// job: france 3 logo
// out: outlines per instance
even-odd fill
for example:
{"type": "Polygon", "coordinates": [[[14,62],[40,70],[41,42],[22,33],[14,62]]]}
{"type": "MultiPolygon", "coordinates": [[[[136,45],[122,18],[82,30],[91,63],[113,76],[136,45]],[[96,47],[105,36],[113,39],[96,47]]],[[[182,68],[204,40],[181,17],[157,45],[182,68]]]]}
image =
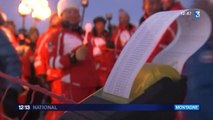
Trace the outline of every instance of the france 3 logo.
{"type": "Polygon", "coordinates": [[[30,105],[18,105],[18,110],[22,111],[26,110],[30,110],[30,105]]]}
{"type": "Polygon", "coordinates": [[[198,19],[201,17],[201,11],[199,10],[194,10],[194,17],[198,19]]]}

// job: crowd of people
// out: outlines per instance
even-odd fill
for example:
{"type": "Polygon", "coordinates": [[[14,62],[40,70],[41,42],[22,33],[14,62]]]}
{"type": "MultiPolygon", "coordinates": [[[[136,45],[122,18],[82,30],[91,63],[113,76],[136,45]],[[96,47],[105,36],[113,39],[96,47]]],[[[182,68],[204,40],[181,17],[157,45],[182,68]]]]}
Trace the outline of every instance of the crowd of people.
{"type": "MultiPolygon", "coordinates": [[[[63,95],[77,103],[81,101],[100,88],[103,87],[112,68],[122,50],[136,30],[136,26],[130,22],[130,15],[124,9],[120,9],[118,18],[120,23],[116,27],[108,29],[111,31],[106,30],[106,19],[100,15],[93,20],[94,26],[92,30],[85,39],[85,31],[78,25],[81,21],[80,10],[79,5],[72,0],[59,0],[57,7],[57,13],[53,14],[50,19],[50,24],[46,32],[40,35],[38,29],[32,26],[28,32],[24,29],[19,30],[18,34],[16,36],[16,30],[14,22],[10,20],[1,19],[1,30],[6,36],[12,45],[10,46],[14,53],[11,59],[15,59],[17,57],[17,63],[14,62],[16,68],[17,76],[21,77],[21,79],[35,85],[39,85],[58,95],[63,95]],[[83,40],[88,39],[88,43],[84,44],[83,40]]],[[[140,20],[139,25],[143,23],[148,17],[155,13],[165,10],[173,10],[182,9],[181,5],[173,0],[144,0],[143,9],[145,13],[143,17],[140,20]]],[[[172,41],[175,33],[176,27],[174,24],[165,34],[162,40],[162,42],[152,55],[148,62],[151,62],[152,58],[161,50],[172,41]]],[[[45,96],[40,93],[36,93],[33,102],[38,104],[44,102],[42,103],[62,104],[59,100],[45,96]]],[[[51,111],[46,113],[46,118],[51,119],[49,118],[55,119],[62,113],[60,112],[51,111]]],[[[28,92],[27,93],[24,103],[30,103],[32,94],[33,91],[25,87],[22,89],[28,92]]],[[[11,112],[5,108],[5,114],[11,117],[17,116],[11,112]]],[[[40,113],[33,113],[27,115],[36,119],[40,113]]],[[[17,98],[12,100],[17,100],[19,94],[16,92],[17,98]]],[[[5,101],[12,98],[6,98],[5,101]]],[[[5,73],[7,73],[1,68],[5,73]]]]}
{"type": "MultiPolygon", "coordinates": [[[[74,103],[78,103],[100,88],[103,87],[112,68],[122,50],[135,32],[137,27],[130,22],[130,15],[124,9],[120,9],[118,18],[120,23],[113,29],[106,30],[106,19],[100,15],[93,20],[94,26],[88,36],[85,36],[85,31],[78,25],[81,21],[80,10],[79,5],[73,0],[58,0],[57,13],[53,14],[50,19],[49,26],[45,32],[40,35],[38,29],[35,27],[31,27],[29,31],[21,28],[16,35],[16,28],[14,22],[6,19],[6,15],[1,11],[0,18],[0,71],[16,77],[19,77],[23,80],[32,84],[40,86],[49,90],[55,94],[60,95],[64,95],[65,97],[74,101],[74,103]],[[87,43],[82,42],[86,39],[87,43]]],[[[23,114],[18,114],[11,109],[15,107],[16,103],[21,102],[26,104],[30,102],[33,91],[23,86],[17,84],[13,84],[5,97],[3,109],[6,115],[12,118],[16,118],[23,114]],[[23,97],[23,91],[27,92],[25,101],[18,101],[21,92],[23,97]]],[[[173,0],[143,0],[142,8],[144,12],[144,14],[139,21],[140,26],[147,18],[156,13],[161,11],[176,10],[184,9],[183,8],[180,3],[173,0]]],[[[173,40],[177,31],[177,24],[175,21],[167,30],[161,39],[159,44],[150,57],[147,62],[151,62],[153,58],[173,40]]],[[[40,93],[36,93],[33,102],[35,104],[45,103],[62,104],[59,100],[45,96],[40,93]]],[[[51,111],[46,113],[45,118],[53,120],[57,119],[62,113],[62,112],[51,111]]],[[[9,80],[0,79],[0,96],[9,84],[9,80]]],[[[37,119],[41,116],[41,112],[32,112],[27,116],[29,120],[37,119]]]]}

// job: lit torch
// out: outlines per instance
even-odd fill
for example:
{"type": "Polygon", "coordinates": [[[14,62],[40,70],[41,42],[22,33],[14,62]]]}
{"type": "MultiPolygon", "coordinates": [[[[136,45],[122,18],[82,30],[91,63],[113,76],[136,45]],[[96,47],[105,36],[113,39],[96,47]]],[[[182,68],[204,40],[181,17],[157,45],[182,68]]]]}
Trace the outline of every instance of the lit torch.
{"type": "Polygon", "coordinates": [[[43,20],[48,19],[46,18],[50,17],[51,13],[51,10],[48,8],[39,8],[41,9],[37,9],[33,11],[32,16],[32,17],[36,19],[43,20]]]}
{"type": "Polygon", "coordinates": [[[25,19],[27,15],[31,13],[32,10],[31,9],[24,1],[26,0],[24,0],[19,4],[18,11],[19,13],[22,17],[22,28],[25,29],[25,19]]]}
{"type": "MultiPolygon", "coordinates": [[[[50,17],[51,15],[51,11],[49,7],[48,2],[47,0],[36,0],[37,1],[35,2],[28,3],[31,4],[33,8],[32,17],[34,18],[35,22],[40,20],[44,20],[50,17]],[[33,4],[35,5],[32,5],[33,4]]],[[[31,1],[35,1],[35,0],[33,0],[31,1]]],[[[28,0],[30,1],[32,0],[28,0]]]]}

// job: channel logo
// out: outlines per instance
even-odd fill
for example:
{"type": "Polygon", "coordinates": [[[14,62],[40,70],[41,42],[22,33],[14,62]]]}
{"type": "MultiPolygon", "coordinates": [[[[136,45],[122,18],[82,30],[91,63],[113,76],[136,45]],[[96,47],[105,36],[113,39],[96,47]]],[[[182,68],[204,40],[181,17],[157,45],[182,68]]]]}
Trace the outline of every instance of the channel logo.
{"type": "Polygon", "coordinates": [[[194,10],[194,17],[196,18],[200,18],[201,16],[201,11],[199,10],[194,10]]]}
{"type": "Polygon", "coordinates": [[[196,104],[178,104],[174,105],[174,110],[177,111],[199,111],[200,109],[200,105],[196,104]]]}

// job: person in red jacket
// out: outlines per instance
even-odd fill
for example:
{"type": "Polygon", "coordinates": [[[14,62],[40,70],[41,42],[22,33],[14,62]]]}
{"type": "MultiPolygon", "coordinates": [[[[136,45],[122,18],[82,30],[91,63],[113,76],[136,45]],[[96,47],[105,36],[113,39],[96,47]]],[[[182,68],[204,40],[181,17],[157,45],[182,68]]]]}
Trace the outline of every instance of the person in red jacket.
{"type": "Polygon", "coordinates": [[[119,24],[115,30],[115,31],[112,36],[113,42],[114,40],[115,48],[115,57],[117,58],[128,41],[134,32],[135,32],[136,28],[133,24],[130,23],[130,18],[129,14],[124,10],[122,8],[119,12],[119,24]]]}
{"type": "Polygon", "coordinates": [[[93,55],[95,59],[96,67],[96,69],[98,73],[99,77],[98,88],[99,88],[103,87],[108,76],[111,70],[114,63],[115,62],[113,41],[111,41],[109,33],[105,30],[105,28],[106,20],[102,17],[96,17],[93,21],[95,26],[94,27],[91,34],[91,38],[90,38],[93,48],[93,55]]]}
{"type": "MultiPolygon", "coordinates": [[[[156,55],[170,44],[174,38],[176,34],[177,30],[177,25],[175,21],[174,23],[170,25],[170,26],[166,31],[158,44],[152,53],[149,57],[147,61],[148,62],[152,62],[152,61],[156,55]]],[[[163,6],[161,1],[157,0],[144,0],[143,3],[143,7],[142,7],[144,11],[144,15],[140,20],[140,24],[141,24],[149,17],[154,14],[158,12],[163,11],[163,6]]]]}
{"type": "Polygon", "coordinates": [[[62,88],[66,88],[64,92],[66,97],[71,99],[76,102],[79,102],[95,91],[95,89],[97,85],[97,77],[98,79],[95,69],[95,64],[92,52],[92,47],[91,43],[84,45],[83,44],[82,39],[83,41],[82,35],[83,31],[82,30],[80,26],[79,28],[80,19],[80,15],[79,6],[77,2],[78,1],[68,0],[60,0],[58,3],[58,14],[61,20],[62,26],[62,28],[58,34],[58,39],[53,40],[48,43],[48,52],[50,53],[49,62],[49,66],[53,68],[58,68],[62,70],[62,77],[61,79],[63,84],[67,85],[67,88],[65,87],[62,88]]]}
{"type": "Polygon", "coordinates": [[[183,9],[183,7],[180,2],[178,2],[175,0],[161,0],[161,1],[163,5],[163,9],[166,10],[179,10],[183,9]]]}
{"type": "Polygon", "coordinates": [[[18,37],[19,42],[18,46],[16,48],[17,53],[18,53],[20,58],[22,62],[22,72],[23,70],[22,76],[22,80],[27,81],[25,82],[29,82],[29,81],[31,78],[31,64],[33,61],[33,52],[28,45],[26,45],[25,39],[27,39],[23,36],[25,35],[20,35],[19,33],[19,39],[18,37]]]}
{"type": "MultiPolygon", "coordinates": [[[[92,46],[90,42],[84,45],[82,35],[83,31],[79,25],[81,18],[80,14],[79,5],[75,1],[71,0],[59,0],[57,8],[58,10],[58,15],[61,21],[62,29],[55,33],[51,35],[50,41],[48,43],[48,56],[49,66],[54,69],[60,69],[62,72],[61,82],[62,86],[62,93],[67,98],[71,100],[75,103],[79,103],[94,92],[95,92],[97,86],[98,78],[95,68],[94,58],[92,52],[92,46]]],[[[55,120],[59,116],[55,114],[55,120]]],[[[51,119],[48,116],[47,119],[51,119]]]]}
{"type": "MultiPolygon", "coordinates": [[[[175,22],[177,21],[173,22],[164,34],[160,41],[160,42],[149,58],[148,61],[149,62],[151,62],[157,54],[170,44],[176,35],[178,27],[177,29],[177,22],[175,22]]],[[[179,10],[183,9],[182,5],[178,2],[175,2],[175,0],[161,0],[163,6],[163,10],[167,11],[172,10],[179,10]]]]}
{"type": "Polygon", "coordinates": [[[143,0],[142,9],[144,11],[144,15],[140,18],[139,22],[139,26],[150,16],[154,14],[163,10],[161,1],[159,0],[143,0]]]}
{"type": "MultiPolygon", "coordinates": [[[[47,51],[48,41],[51,34],[59,30],[60,24],[59,26],[60,21],[56,13],[52,15],[50,19],[50,25],[46,31],[46,32],[41,35],[38,40],[36,44],[35,55],[34,53],[35,60],[34,64],[36,76],[40,79],[40,81],[44,86],[45,84],[45,88],[49,89],[53,92],[57,94],[61,94],[61,90],[60,85],[58,86],[59,83],[61,83],[56,81],[60,81],[61,75],[61,71],[58,69],[51,69],[48,65],[47,51]]],[[[54,101],[51,102],[54,103],[54,101]]]]}
{"type": "MultiPolygon", "coordinates": [[[[49,67],[48,62],[48,43],[51,38],[51,35],[58,32],[60,29],[60,21],[58,16],[57,13],[56,13],[51,16],[49,23],[50,24],[48,28],[39,38],[36,44],[35,55],[34,53],[35,60],[34,64],[36,76],[38,77],[39,81],[42,86],[43,87],[49,90],[55,94],[60,95],[62,94],[61,81],[61,70],[59,69],[53,69],[49,67]]],[[[47,112],[47,113],[46,117],[49,118],[56,119],[54,118],[62,113],[60,112],[47,112]]],[[[49,100],[49,98],[45,99],[48,100],[45,102],[50,102],[51,104],[58,104],[61,102],[56,99],[52,98],[51,97],[51,102],[49,100]]]]}

